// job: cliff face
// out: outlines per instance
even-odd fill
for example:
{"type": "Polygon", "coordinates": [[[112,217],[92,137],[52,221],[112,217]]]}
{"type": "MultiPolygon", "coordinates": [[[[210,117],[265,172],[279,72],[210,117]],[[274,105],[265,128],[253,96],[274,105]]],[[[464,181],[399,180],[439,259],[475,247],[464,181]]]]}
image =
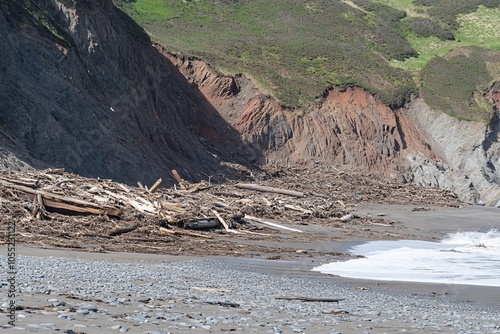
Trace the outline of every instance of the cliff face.
{"type": "Polygon", "coordinates": [[[498,86],[494,85],[487,94],[494,105],[494,115],[489,124],[475,122],[461,121],[439,112],[434,111],[421,100],[414,101],[408,109],[416,125],[426,137],[433,141],[433,146],[439,154],[443,161],[441,165],[431,164],[428,160],[416,159],[412,162],[413,181],[425,185],[446,188],[461,194],[464,199],[474,203],[481,201],[489,205],[500,206],[500,156],[499,129],[500,125],[499,102],[499,93],[498,86]]]}
{"type": "Polygon", "coordinates": [[[208,100],[216,107],[223,116],[241,135],[243,139],[258,151],[263,152],[268,163],[286,163],[307,165],[319,161],[350,166],[374,172],[393,179],[405,180],[409,171],[410,165],[406,156],[410,153],[419,153],[433,160],[437,158],[430,146],[425,143],[417,129],[402,110],[393,110],[379,101],[376,97],[359,88],[352,87],[345,90],[333,89],[325,93],[324,101],[321,105],[303,115],[295,114],[282,108],[274,99],[261,93],[249,79],[239,76],[234,78],[219,75],[202,62],[174,56],[163,50],[163,54],[176,64],[191,82],[199,87],[208,100]]]}
{"type": "Polygon", "coordinates": [[[243,162],[258,158],[238,140],[238,134],[230,128],[198,90],[192,87],[173,65],[153,48],[146,33],[127,16],[113,6],[111,0],[88,1],[54,0],[20,1],[0,0],[0,106],[0,146],[37,167],[54,166],[85,175],[96,176],[132,183],[139,181],[150,183],[161,177],[168,180],[170,170],[176,168],[183,177],[193,180],[207,179],[209,175],[217,178],[232,171],[220,165],[221,161],[243,162]],[[234,155],[238,152],[247,152],[251,155],[234,155]]]}
{"type": "Polygon", "coordinates": [[[303,115],[295,114],[283,109],[273,98],[265,95],[248,79],[241,76],[229,77],[218,74],[201,61],[174,56],[162,50],[163,54],[179,67],[189,81],[198,86],[206,97],[241,135],[244,141],[265,155],[267,163],[313,164],[317,161],[330,162],[380,174],[388,178],[452,190],[469,202],[481,201],[495,206],[500,198],[500,176],[499,111],[500,92],[498,85],[494,85],[487,93],[495,109],[495,116],[489,125],[475,122],[460,121],[442,113],[433,111],[420,99],[415,100],[405,109],[393,110],[365,91],[355,87],[344,90],[335,89],[325,92],[323,104],[303,115]]]}

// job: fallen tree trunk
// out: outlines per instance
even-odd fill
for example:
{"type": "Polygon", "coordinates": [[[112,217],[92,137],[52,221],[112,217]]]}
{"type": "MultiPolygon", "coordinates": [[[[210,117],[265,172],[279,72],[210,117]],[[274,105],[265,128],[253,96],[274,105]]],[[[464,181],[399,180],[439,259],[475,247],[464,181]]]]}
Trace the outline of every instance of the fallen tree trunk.
{"type": "Polygon", "coordinates": [[[68,214],[105,214],[111,217],[121,217],[122,211],[120,208],[98,204],[82,200],[63,196],[40,190],[38,190],[4,181],[0,180],[0,185],[10,189],[16,190],[30,195],[33,199],[41,195],[43,198],[43,203],[47,211],[51,211],[60,212],[68,214]]]}
{"type": "Polygon", "coordinates": [[[237,188],[251,190],[263,192],[277,193],[296,197],[303,197],[304,195],[303,193],[285,189],[275,188],[253,184],[245,184],[239,183],[234,186],[237,188]]]}
{"type": "Polygon", "coordinates": [[[45,217],[45,211],[46,211],[43,198],[41,194],[39,192],[38,194],[34,196],[33,205],[32,215],[39,219],[45,217]]]}
{"type": "Polygon", "coordinates": [[[37,188],[40,186],[40,182],[38,181],[30,182],[26,182],[17,180],[13,180],[2,177],[0,177],[0,181],[1,180],[14,184],[31,188],[37,188]]]}

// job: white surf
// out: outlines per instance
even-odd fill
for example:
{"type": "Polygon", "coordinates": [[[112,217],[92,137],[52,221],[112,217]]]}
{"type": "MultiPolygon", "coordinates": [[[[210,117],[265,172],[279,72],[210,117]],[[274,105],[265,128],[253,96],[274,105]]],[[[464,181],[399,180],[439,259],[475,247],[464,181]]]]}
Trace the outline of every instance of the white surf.
{"type": "Polygon", "coordinates": [[[349,249],[350,254],[365,256],[362,258],[326,264],[312,269],[324,273],[353,278],[387,281],[399,281],[492,286],[500,286],[500,232],[496,230],[491,230],[487,232],[457,232],[449,235],[440,242],[433,242],[413,240],[385,241],[372,241],[355,246],[349,249]]]}

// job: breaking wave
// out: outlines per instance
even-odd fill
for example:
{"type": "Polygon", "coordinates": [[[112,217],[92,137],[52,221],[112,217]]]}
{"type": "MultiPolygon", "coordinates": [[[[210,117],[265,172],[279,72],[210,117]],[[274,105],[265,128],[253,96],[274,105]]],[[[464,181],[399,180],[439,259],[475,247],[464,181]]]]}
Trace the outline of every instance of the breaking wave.
{"type": "Polygon", "coordinates": [[[385,241],[372,241],[355,246],[349,249],[349,253],[365,257],[343,262],[335,262],[316,267],[314,271],[346,277],[387,281],[399,281],[492,286],[500,286],[500,232],[496,230],[491,230],[487,232],[458,232],[447,235],[441,242],[433,242],[413,240],[385,241]]]}

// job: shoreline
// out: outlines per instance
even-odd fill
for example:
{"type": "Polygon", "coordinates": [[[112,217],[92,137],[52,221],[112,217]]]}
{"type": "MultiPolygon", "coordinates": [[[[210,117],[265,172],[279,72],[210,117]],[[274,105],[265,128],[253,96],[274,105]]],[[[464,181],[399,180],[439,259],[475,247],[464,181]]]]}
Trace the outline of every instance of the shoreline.
{"type": "MultiPolygon", "coordinates": [[[[18,258],[23,268],[19,278],[22,291],[17,297],[22,309],[17,312],[16,327],[34,332],[69,329],[82,333],[110,333],[123,332],[156,334],[196,332],[213,333],[224,331],[265,333],[393,333],[403,331],[409,333],[485,333],[500,333],[500,325],[495,314],[499,311],[484,304],[463,301],[464,292],[473,291],[477,294],[480,289],[468,287],[445,295],[438,285],[385,283],[346,279],[310,271],[311,267],[317,264],[315,259],[281,260],[239,257],[189,257],[181,259],[162,255],[94,254],[87,260],[87,253],[76,253],[66,257],[53,256],[53,250],[39,250],[26,248],[18,258]],[[338,303],[279,300],[284,296],[302,296],[316,298],[341,298],[338,303]],[[477,325],[473,321],[480,318],[482,323],[477,325]],[[432,296],[432,290],[442,294],[432,296]]],[[[0,313],[0,323],[6,318],[0,313]]]]}
{"type": "MultiPolygon", "coordinates": [[[[352,258],[344,252],[352,245],[375,240],[359,236],[339,238],[337,231],[325,226],[301,226],[306,233],[325,233],[325,238],[304,241],[298,234],[281,240],[251,239],[234,239],[239,243],[255,243],[269,246],[270,251],[281,245],[289,250],[283,253],[248,253],[241,256],[203,256],[151,254],[132,252],[85,252],[59,248],[45,249],[17,243],[18,259],[22,267],[18,274],[21,292],[16,298],[24,310],[19,310],[16,325],[32,332],[44,332],[48,329],[70,329],[84,333],[115,333],[119,330],[144,333],[182,333],[191,332],[210,333],[219,331],[286,333],[308,332],[329,333],[388,333],[405,331],[409,333],[500,333],[500,323],[495,319],[500,307],[500,287],[351,279],[315,272],[310,269],[325,263],[352,258]],[[283,295],[347,298],[339,303],[285,301],[276,299],[283,295]],[[474,319],[483,319],[481,324],[475,324],[474,319]]],[[[383,211],[387,221],[396,220],[399,216],[408,217],[396,223],[399,235],[421,236],[423,240],[434,240],[465,226],[477,229],[489,229],[498,210],[489,208],[434,208],[429,211],[410,212],[413,206],[391,206],[369,205],[355,209],[357,215],[374,215],[383,211]],[[439,222],[434,229],[427,229],[435,218],[439,222]],[[468,224],[461,223],[479,215],[480,218],[468,224]]],[[[5,314],[0,313],[0,325],[7,323],[5,314]]],[[[6,245],[0,245],[0,252],[6,255],[6,245]]]]}
{"type": "MultiPolygon", "coordinates": [[[[20,244],[17,249],[17,255],[32,257],[48,257],[87,260],[114,263],[145,264],[174,263],[178,262],[212,260],[222,260],[233,265],[237,265],[239,270],[306,279],[316,279],[354,286],[362,286],[378,290],[387,290],[397,293],[402,293],[410,295],[428,297],[440,297],[447,300],[474,304],[482,308],[496,308],[500,311],[500,303],[497,298],[500,294],[500,287],[473,285],[417,282],[401,281],[396,280],[392,281],[370,279],[352,278],[312,271],[314,267],[329,263],[334,259],[327,256],[316,257],[312,258],[308,257],[280,260],[273,260],[263,257],[189,256],[120,252],[100,253],[82,252],[77,250],[43,249],[20,244]]],[[[343,245],[336,248],[347,250],[350,246],[363,243],[368,241],[339,241],[343,245]]],[[[6,253],[6,245],[0,245],[0,254],[6,253]]]]}

